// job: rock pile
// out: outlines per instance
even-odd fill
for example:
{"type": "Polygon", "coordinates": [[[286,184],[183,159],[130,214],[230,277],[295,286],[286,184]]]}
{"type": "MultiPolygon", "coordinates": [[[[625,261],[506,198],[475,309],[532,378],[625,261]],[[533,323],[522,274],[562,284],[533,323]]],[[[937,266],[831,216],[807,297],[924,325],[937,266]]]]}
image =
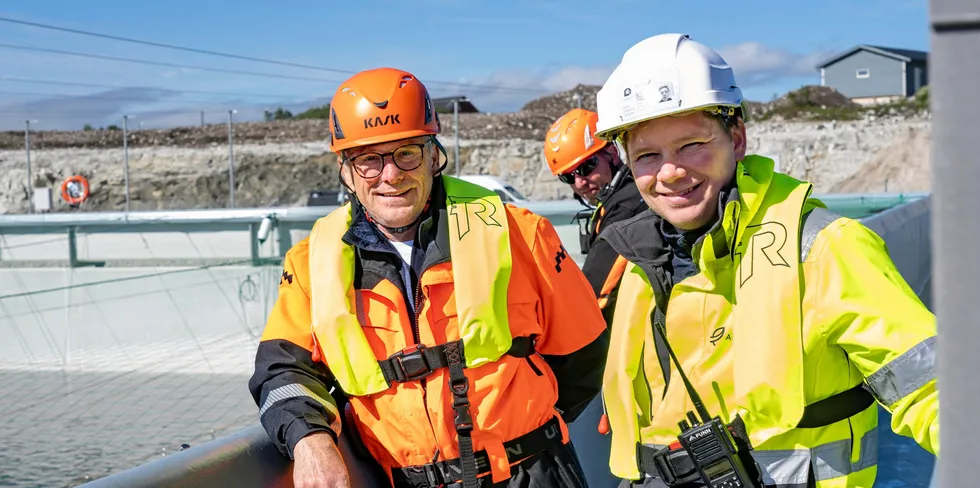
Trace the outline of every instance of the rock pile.
{"type": "MultiPolygon", "coordinates": [[[[882,191],[887,179],[889,191],[916,191],[929,187],[929,125],[926,94],[904,103],[868,109],[857,107],[831,90],[809,89],[770,103],[752,105],[753,116],[748,125],[749,151],[776,158],[784,172],[813,181],[817,191],[882,191]],[[820,120],[843,110],[861,114],[857,117],[820,120]],[[794,111],[796,119],[787,120],[784,114],[794,111]]],[[[229,198],[227,125],[216,124],[163,130],[137,130],[129,132],[131,209],[224,208],[229,198]]],[[[234,124],[236,207],[304,205],[311,191],[337,189],[336,157],[329,150],[328,121],[313,119],[234,124]]],[[[571,192],[548,173],[542,157],[544,133],[555,119],[581,102],[583,107],[594,109],[597,86],[579,85],[575,89],[534,100],[517,112],[496,114],[460,114],[460,173],[502,175],[530,199],[570,198],[571,192]]],[[[57,197],[61,181],[72,174],[83,174],[92,183],[92,196],[82,210],[121,210],[125,201],[121,129],[65,132],[42,131],[31,134],[32,186],[53,188],[56,210],[68,209],[57,197]]],[[[27,179],[23,132],[0,132],[0,213],[20,213],[27,209],[27,179]]],[[[449,152],[448,174],[456,174],[452,116],[441,115],[443,132],[440,138],[449,152]]]]}

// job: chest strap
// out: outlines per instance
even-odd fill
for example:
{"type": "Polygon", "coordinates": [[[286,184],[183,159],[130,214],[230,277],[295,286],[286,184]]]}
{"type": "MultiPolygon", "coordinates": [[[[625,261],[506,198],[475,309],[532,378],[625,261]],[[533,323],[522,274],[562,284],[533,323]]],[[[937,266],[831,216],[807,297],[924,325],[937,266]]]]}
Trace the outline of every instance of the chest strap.
{"type": "Polygon", "coordinates": [[[876,402],[875,398],[865,387],[863,382],[850,389],[806,406],[802,416],[797,425],[798,428],[814,428],[823,427],[851,417],[863,411],[876,402]]]}
{"type": "MultiPolygon", "coordinates": [[[[429,376],[439,369],[449,367],[450,363],[447,353],[447,346],[453,344],[462,350],[462,341],[454,341],[454,342],[432,346],[427,346],[419,344],[411,346],[391,355],[386,359],[378,361],[384,376],[389,385],[396,382],[404,382],[421,380],[429,376]]],[[[515,337],[507,354],[516,357],[526,357],[532,355],[535,351],[533,339],[529,337],[515,337]]]]}
{"type": "MultiPolygon", "coordinates": [[[[395,487],[435,488],[444,485],[460,482],[463,472],[458,458],[421,465],[411,466],[391,469],[395,487]]],[[[556,416],[541,426],[515,439],[503,443],[509,464],[513,464],[523,460],[527,460],[548,449],[549,445],[562,442],[561,428],[556,416]]],[[[490,461],[485,449],[473,453],[478,475],[490,474],[490,461]]],[[[484,476],[480,485],[490,485],[491,476],[484,476]]]]}

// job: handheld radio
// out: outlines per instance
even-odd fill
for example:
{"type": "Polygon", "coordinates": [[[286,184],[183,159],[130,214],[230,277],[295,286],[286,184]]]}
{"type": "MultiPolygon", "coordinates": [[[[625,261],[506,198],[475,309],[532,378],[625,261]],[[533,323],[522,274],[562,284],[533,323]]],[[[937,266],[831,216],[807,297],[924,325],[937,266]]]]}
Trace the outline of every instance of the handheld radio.
{"type": "Polygon", "coordinates": [[[682,419],[678,424],[682,433],[678,436],[679,447],[668,446],[654,454],[654,463],[664,481],[675,479],[675,475],[670,469],[670,460],[680,448],[686,451],[703,482],[708,488],[747,488],[764,486],[758,469],[754,462],[744,463],[743,456],[748,453],[740,451],[734,440],[731,427],[724,424],[718,416],[711,418],[697,392],[684,373],[678,360],[666,339],[666,328],[659,321],[655,326],[661,334],[668,353],[676,366],[680,377],[693,403],[698,415],[691,411],[687,411],[687,420],[682,419]]]}

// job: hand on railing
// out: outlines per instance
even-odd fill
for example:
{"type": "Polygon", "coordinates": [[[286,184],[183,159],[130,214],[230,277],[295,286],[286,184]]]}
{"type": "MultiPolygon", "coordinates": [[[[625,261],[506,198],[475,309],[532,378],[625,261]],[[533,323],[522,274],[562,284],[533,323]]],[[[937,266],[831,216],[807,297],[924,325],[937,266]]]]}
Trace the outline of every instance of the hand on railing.
{"type": "Polygon", "coordinates": [[[301,439],[294,448],[293,480],[295,488],[350,488],[349,474],[338,447],[331,436],[324,432],[316,432],[301,439]]]}

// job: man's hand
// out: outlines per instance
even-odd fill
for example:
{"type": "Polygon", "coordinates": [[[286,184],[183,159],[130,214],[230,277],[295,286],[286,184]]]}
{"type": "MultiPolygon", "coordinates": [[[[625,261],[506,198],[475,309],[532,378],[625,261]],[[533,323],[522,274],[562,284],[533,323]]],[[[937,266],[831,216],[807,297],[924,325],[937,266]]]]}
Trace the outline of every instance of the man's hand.
{"type": "Polygon", "coordinates": [[[350,488],[350,482],[348,472],[338,447],[329,433],[322,432],[316,432],[301,439],[296,445],[293,452],[294,456],[293,477],[295,488],[350,488]]]}

